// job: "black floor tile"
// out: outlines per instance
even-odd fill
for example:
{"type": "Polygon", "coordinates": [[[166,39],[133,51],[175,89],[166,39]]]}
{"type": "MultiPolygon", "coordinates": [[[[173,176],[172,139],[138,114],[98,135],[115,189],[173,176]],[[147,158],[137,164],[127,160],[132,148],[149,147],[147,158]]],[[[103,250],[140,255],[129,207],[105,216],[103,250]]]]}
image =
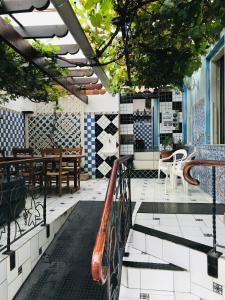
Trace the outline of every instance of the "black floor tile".
{"type": "MultiPolygon", "coordinates": [[[[140,207],[138,211],[138,213],[149,213],[170,214],[187,214],[206,215],[212,215],[212,204],[208,203],[175,203],[155,202],[143,202],[140,207]]],[[[217,204],[216,207],[217,209],[216,214],[219,215],[223,215],[225,211],[225,204],[217,204]]]]}

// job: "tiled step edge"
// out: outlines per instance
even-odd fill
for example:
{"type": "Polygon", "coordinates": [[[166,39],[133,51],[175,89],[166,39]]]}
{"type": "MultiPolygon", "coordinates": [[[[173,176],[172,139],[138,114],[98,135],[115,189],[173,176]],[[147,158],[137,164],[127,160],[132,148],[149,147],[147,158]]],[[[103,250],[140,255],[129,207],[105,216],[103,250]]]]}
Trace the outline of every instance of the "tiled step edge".
{"type": "Polygon", "coordinates": [[[186,271],[185,269],[177,266],[173,264],[169,264],[155,263],[141,262],[127,261],[123,261],[123,266],[132,268],[145,269],[166,270],[171,271],[186,271]]]}
{"type": "Polygon", "coordinates": [[[211,249],[212,251],[212,247],[196,242],[180,237],[167,233],[161,231],[146,227],[141,225],[136,224],[133,226],[133,230],[140,232],[144,234],[152,236],[178,244],[183,246],[188,247],[194,250],[208,254],[211,249]]]}

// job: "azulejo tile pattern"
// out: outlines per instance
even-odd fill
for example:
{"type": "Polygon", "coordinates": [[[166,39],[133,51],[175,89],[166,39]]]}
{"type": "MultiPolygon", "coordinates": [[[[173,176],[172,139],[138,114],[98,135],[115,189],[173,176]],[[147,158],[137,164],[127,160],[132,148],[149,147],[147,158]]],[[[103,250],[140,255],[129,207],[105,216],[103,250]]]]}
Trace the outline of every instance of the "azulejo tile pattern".
{"type": "MultiPolygon", "coordinates": [[[[164,91],[159,93],[160,111],[160,144],[162,144],[164,140],[167,136],[171,137],[175,143],[183,139],[182,134],[182,93],[178,93],[174,91],[164,91]],[[164,126],[164,113],[168,114],[168,113],[172,116],[172,120],[170,126],[164,126]]],[[[136,137],[132,141],[139,140],[137,139],[144,141],[146,150],[151,149],[152,143],[152,138],[149,138],[153,133],[149,124],[149,123],[138,124],[138,122],[142,122],[134,115],[136,114],[132,111],[133,99],[133,95],[129,94],[120,94],[120,117],[121,135],[123,135],[122,140],[124,140],[124,135],[133,135],[136,137]]],[[[134,148],[130,149],[131,144],[127,143],[128,144],[122,143],[120,150],[121,155],[132,154],[134,153],[134,148]]],[[[144,121],[148,121],[147,119],[144,121]]]]}
{"type": "Polygon", "coordinates": [[[192,111],[191,116],[193,125],[191,129],[191,135],[192,143],[196,145],[200,145],[204,143],[205,139],[205,129],[203,125],[204,123],[205,125],[205,109],[204,104],[205,106],[204,99],[199,99],[201,100],[194,104],[193,104],[191,109],[192,111]]]}
{"type": "Polygon", "coordinates": [[[151,114],[152,113],[148,112],[145,114],[142,112],[138,113],[134,113],[134,136],[135,142],[138,141],[142,141],[143,145],[145,150],[150,150],[152,147],[152,131],[151,114]]]}
{"type": "MultiPolygon", "coordinates": [[[[214,160],[225,161],[225,146],[223,145],[197,145],[195,146],[187,146],[187,149],[189,153],[193,152],[195,148],[196,150],[196,155],[195,159],[198,160],[214,160]]],[[[199,180],[200,181],[200,185],[203,190],[211,195],[212,195],[212,168],[210,167],[202,167],[198,166],[200,167],[193,168],[193,176],[199,180]]],[[[216,193],[217,201],[221,202],[225,202],[225,167],[216,167],[216,193]]]]}
{"type": "Polygon", "coordinates": [[[23,147],[25,142],[25,132],[24,117],[23,113],[9,110],[1,109],[0,112],[0,148],[5,148],[7,154],[10,154],[13,147],[23,147]]]}
{"type": "Polygon", "coordinates": [[[29,116],[28,121],[29,142],[29,146],[35,149],[38,154],[42,148],[46,148],[52,146],[51,138],[56,145],[63,147],[76,147],[80,146],[81,142],[80,116],[79,113],[64,113],[55,115],[53,114],[38,114],[29,116]]]}
{"type": "Polygon", "coordinates": [[[85,157],[85,162],[84,171],[89,173],[89,175],[93,178],[95,178],[96,174],[95,147],[95,118],[94,113],[85,113],[84,116],[84,152],[86,156],[85,157]]]}
{"type": "Polygon", "coordinates": [[[95,139],[96,161],[96,178],[109,177],[110,175],[113,163],[114,160],[119,157],[119,141],[118,136],[119,138],[118,131],[118,114],[96,114],[95,117],[95,139]],[[112,156],[107,156],[103,151],[104,144],[105,142],[105,138],[109,133],[112,137],[112,142],[115,143],[116,147],[115,152],[112,156]]]}

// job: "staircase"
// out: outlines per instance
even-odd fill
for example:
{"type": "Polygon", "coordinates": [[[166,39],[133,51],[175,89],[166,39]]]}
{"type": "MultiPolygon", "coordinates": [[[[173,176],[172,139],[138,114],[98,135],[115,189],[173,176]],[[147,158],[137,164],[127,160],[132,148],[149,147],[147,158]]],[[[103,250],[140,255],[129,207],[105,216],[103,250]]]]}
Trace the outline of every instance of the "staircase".
{"type": "MultiPolygon", "coordinates": [[[[218,259],[210,255],[211,247],[176,235],[153,229],[149,226],[142,226],[136,221],[131,231],[124,256],[123,263],[122,276],[120,294],[120,300],[135,299],[164,300],[224,300],[225,288],[225,257],[221,255],[218,259]]],[[[139,211],[135,219],[138,220],[139,211]]],[[[149,214],[145,214],[147,220],[149,214]]]]}

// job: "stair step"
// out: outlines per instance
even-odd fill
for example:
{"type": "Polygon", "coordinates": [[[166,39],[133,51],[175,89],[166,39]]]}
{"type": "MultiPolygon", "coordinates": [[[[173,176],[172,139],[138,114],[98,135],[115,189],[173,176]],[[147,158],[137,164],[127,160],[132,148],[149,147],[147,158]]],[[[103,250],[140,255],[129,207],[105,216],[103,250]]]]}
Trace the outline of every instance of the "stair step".
{"type": "Polygon", "coordinates": [[[125,260],[124,262],[123,260],[123,266],[132,268],[145,269],[161,270],[176,271],[186,271],[185,269],[172,264],[160,263],[142,262],[133,261],[129,261],[125,260]]]}
{"type": "Polygon", "coordinates": [[[166,266],[159,266],[158,270],[156,265],[137,263],[125,263],[129,266],[123,266],[124,271],[123,278],[123,282],[127,283],[127,287],[131,289],[136,288],[144,289],[167,290],[175,293],[179,292],[192,293],[203,299],[213,299],[223,300],[216,293],[214,286],[214,280],[220,287],[225,286],[225,257],[221,256],[218,258],[211,252],[212,248],[206,245],[177,236],[137,224],[134,224],[132,234],[130,240],[130,244],[134,249],[158,258],[179,267],[184,271],[173,271],[162,269],[166,266]],[[162,285],[166,281],[166,287],[162,285]],[[172,282],[174,285],[173,289],[171,288],[172,282]],[[151,267],[155,267],[153,270],[151,267]]]}
{"type": "Polygon", "coordinates": [[[177,292],[190,292],[190,273],[183,269],[171,264],[156,264],[152,263],[132,262],[127,261],[123,262],[121,282],[122,286],[131,289],[149,290],[177,292]]]}
{"type": "Polygon", "coordinates": [[[184,246],[203,253],[208,254],[212,247],[196,242],[180,237],[167,233],[157,230],[147,227],[140,225],[136,224],[133,226],[133,230],[147,235],[159,238],[163,240],[166,240],[173,243],[184,246]]]}

